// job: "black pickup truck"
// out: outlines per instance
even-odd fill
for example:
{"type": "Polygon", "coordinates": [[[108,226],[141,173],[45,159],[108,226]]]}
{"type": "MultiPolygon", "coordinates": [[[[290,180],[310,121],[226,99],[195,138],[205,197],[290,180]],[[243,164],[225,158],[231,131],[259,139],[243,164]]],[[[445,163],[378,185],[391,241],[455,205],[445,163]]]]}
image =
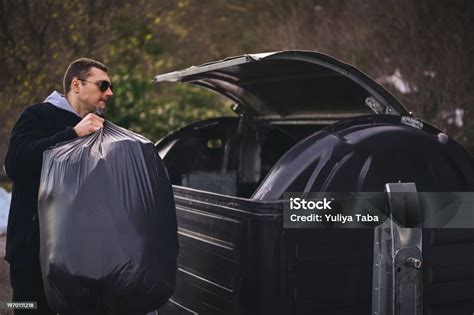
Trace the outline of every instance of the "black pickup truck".
{"type": "Polygon", "coordinates": [[[393,212],[417,212],[417,203],[395,201],[395,192],[474,192],[474,164],[472,156],[446,134],[411,114],[385,89],[354,67],[323,54],[310,51],[284,51],[271,53],[244,55],[156,76],[154,82],[183,82],[212,90],[229,99],[236,117],[222,117],[195,122],[161,139],[156,146],[167,168],[174,190],[177,210],[180,250],[176,292],[159,314],[430,314],[474,314],[474,225],[461,228],[404,227],[391,220],[374,228],[343,229],[333,228],[284,228],[283,219],[287,193],[306,194],[318,192],[381,192],[387,195],[387,208],[393,212]]]}

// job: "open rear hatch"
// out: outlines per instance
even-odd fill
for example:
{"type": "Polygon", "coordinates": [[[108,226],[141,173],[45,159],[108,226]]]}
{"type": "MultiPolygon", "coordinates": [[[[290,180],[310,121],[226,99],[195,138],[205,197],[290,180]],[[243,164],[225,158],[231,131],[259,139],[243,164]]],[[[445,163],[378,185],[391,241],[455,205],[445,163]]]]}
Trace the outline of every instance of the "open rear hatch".
{"type": "Polygon", "coordinates": [[[215,62],[192,67],[182,70],[156,76],[152,82],[156,83],[165,81],[174,82],[178,81],[205,87],[226,97],[243,107],[246,112],[251,113],[255,116],[272,116],[283,117],[315,115],[326,112],[345,114],[367,112],[368,107],[377,113],[383,113],[401,115],[408,115],[406,109],[386,90],[353,66],[341,62],[331,57],[320,53],[307,51],[286,51],[279,52],[238,56],[215,62]]]}
{"type": "Polygon", "coordinates": [[[153,82],[182,82],[207,88],[233,101],[233,110],[241,117],[216,119],[195,123],[168,136],[158,143],[157,147],[170,173],[170,177],[173,184],[235,196],[250,197],[262,180],[282,155],[302,139],[322,128],[345,118],[376,113],[406,116],[411,115],[388,91],[354,67],[321,53],[305,51],[287,51],[261,54],[244,55],[156,76],[153,82]]]}

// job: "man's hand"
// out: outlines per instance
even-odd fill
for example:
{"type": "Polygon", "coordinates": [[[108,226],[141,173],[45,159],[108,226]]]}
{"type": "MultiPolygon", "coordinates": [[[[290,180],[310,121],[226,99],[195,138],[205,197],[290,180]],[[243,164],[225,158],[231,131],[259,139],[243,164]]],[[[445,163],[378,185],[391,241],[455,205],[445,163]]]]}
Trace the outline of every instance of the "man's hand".
{"type": "Polygon", "coordinates": [[[94,114],[90,113],[89,112],[74,128],[74,129],[76,133],[79,137],[91,134],[100,129],[103,128],[104,120],[104,119],[94,114]]]}

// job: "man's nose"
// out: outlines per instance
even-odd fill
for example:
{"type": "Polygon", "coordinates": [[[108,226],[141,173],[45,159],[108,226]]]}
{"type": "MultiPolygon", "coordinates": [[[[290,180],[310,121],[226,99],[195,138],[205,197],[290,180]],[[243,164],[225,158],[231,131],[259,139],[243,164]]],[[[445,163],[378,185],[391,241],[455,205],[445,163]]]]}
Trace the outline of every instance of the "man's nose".
{"type": "Polygon", "coordinates": [[[108,97],[114,96],[112,95],[114,94],[110,87],[105,91],[105,95],[108,97]]]}

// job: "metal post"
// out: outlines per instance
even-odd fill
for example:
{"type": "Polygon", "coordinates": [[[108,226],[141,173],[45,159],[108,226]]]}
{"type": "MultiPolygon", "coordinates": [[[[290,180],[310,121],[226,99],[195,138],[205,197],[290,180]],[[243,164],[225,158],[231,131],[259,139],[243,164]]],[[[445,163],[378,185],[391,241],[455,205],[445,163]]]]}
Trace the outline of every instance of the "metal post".
{"type": "Polygon", "coordinates": [[[386,184],[386,189],[390,213],[389,218],[374,230],[374,261],[372,315],[422,315],[422,269],[423,265],[422,252],[422,241],[421,212],[418,201],[415,183],[397,183],[395,184],[386,184]]]}

